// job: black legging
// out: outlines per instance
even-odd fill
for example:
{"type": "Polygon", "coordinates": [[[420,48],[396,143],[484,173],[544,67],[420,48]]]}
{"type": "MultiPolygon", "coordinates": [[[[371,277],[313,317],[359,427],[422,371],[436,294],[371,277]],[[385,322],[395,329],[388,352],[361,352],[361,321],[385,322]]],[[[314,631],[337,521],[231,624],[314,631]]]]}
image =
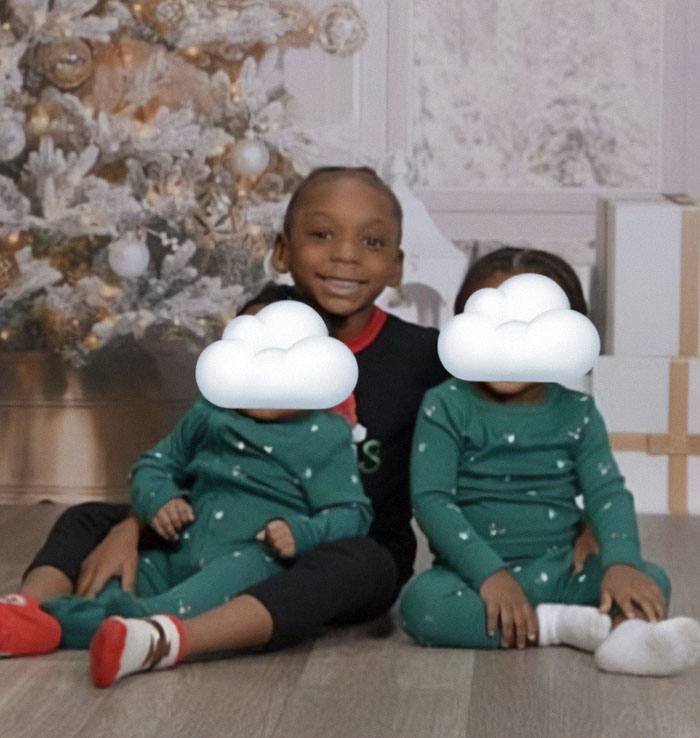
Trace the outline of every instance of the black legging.
{"type": "MultiPolygon", "coordinates": [[[[293,561],[285,572],[251,587],[246,592],[260,601],[271,614],[275,626],[269,648],[278,648],[302,639],[321,626],[334,623],[354,623],[372,619],[386,612],[395,602],[401,587],[394,558],[386,548],[370,537],[354,537],[321,544],[293,561]]],[[[67,509],[56,521],[44,544],[24,574],[39,566],[48,565],[61,570],[75,585],[84,559],[104,538],[114,525],[122,521],[129,514],[129,505],[106,503],[85,503],[67,509]]],[[[154,534],[149,531],[149,542],[143,547],[154,548],[154,534]]],[[[163,547],[168,545],[158,539],[163,547]]]]}

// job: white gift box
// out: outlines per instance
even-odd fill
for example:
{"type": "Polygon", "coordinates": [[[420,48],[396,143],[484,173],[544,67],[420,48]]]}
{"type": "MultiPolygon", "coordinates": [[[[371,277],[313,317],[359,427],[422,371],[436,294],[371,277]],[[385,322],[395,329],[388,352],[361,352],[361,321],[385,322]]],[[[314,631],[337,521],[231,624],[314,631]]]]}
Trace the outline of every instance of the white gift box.
{"type": "Polygon", "coordinates": [[[669,356],[698,354],[698,265],[700,250],[700,207],[686,196],[647,195],[634,199],[599,199],[597,254],[594,318],[602,338],[604,353],[612,355],[669,356]]]}
{"type": "Polygon", "coordinates": [[[605,420],[615,458],[634,498],[638,512],[683,514],[700,512],[700,382],[700,358],[680,358],[609,356],[599,356],[592,373],[592,385],[595,401],[605,420]]]}

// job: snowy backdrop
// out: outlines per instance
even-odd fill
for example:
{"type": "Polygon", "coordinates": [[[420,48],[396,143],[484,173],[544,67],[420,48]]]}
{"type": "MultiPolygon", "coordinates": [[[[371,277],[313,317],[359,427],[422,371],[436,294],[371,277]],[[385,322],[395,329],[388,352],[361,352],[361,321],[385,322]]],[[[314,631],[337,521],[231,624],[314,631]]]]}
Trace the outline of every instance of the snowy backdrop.
{"type": "Polygon", "coordinates": [[[455,3],[451,0],[413,0],[413,45],[412,136],[419,186],[472,188],[597,187],[654,188],[658,173],[664,0],[517,0],[473,0],[455,3]]]}

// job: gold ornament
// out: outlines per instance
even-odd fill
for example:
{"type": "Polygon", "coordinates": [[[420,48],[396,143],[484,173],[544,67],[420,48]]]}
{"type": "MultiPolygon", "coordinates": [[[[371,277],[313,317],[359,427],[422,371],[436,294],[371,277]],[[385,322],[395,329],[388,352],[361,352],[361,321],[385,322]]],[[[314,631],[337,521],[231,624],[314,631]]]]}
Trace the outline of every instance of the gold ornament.
{"type": "Polygon", "coordinates": [[[93,65],[91,47],[84,41],[77,38],[67,38],[49,43],[41,47],[40,58],[44,75],[52,84],[62,90],[69,90],[78,87],[90,77],[93,65]]]}
{"type": "Polygon", "coordinates": [[[0,252],[15,252],[22,248],[32,241],[30,232],[15,231],[10,233],[2,239],[0,241],[0,252]]]}
{"type": "Polygon", "coordinates": [[[5,250],[0,251],[0,291],[6,290],[19,275],[19,268],[13,253],[5,250]]]}

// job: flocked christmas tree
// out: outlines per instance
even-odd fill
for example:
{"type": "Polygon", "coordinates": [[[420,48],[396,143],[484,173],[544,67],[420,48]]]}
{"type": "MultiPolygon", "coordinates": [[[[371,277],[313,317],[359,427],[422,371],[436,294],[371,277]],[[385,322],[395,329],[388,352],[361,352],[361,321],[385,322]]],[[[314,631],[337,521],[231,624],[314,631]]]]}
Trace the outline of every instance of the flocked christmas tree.
{"type": "Polygon", "coordinates": [[[120,341],[182,337],[200,346],[214,339],[241,302],[266,280],[266,260],[289,192],[308,168],[328,158],[331,143],[295,124],[283,82],[280,55],[285,48],[317,43],[329,53],[350,54],[365,41],[365,25],[352,4],[250,0],[11,0],[0,5],[0,348],[59,350],[74,363],[84,362],[92,352],[120,341]]]}

